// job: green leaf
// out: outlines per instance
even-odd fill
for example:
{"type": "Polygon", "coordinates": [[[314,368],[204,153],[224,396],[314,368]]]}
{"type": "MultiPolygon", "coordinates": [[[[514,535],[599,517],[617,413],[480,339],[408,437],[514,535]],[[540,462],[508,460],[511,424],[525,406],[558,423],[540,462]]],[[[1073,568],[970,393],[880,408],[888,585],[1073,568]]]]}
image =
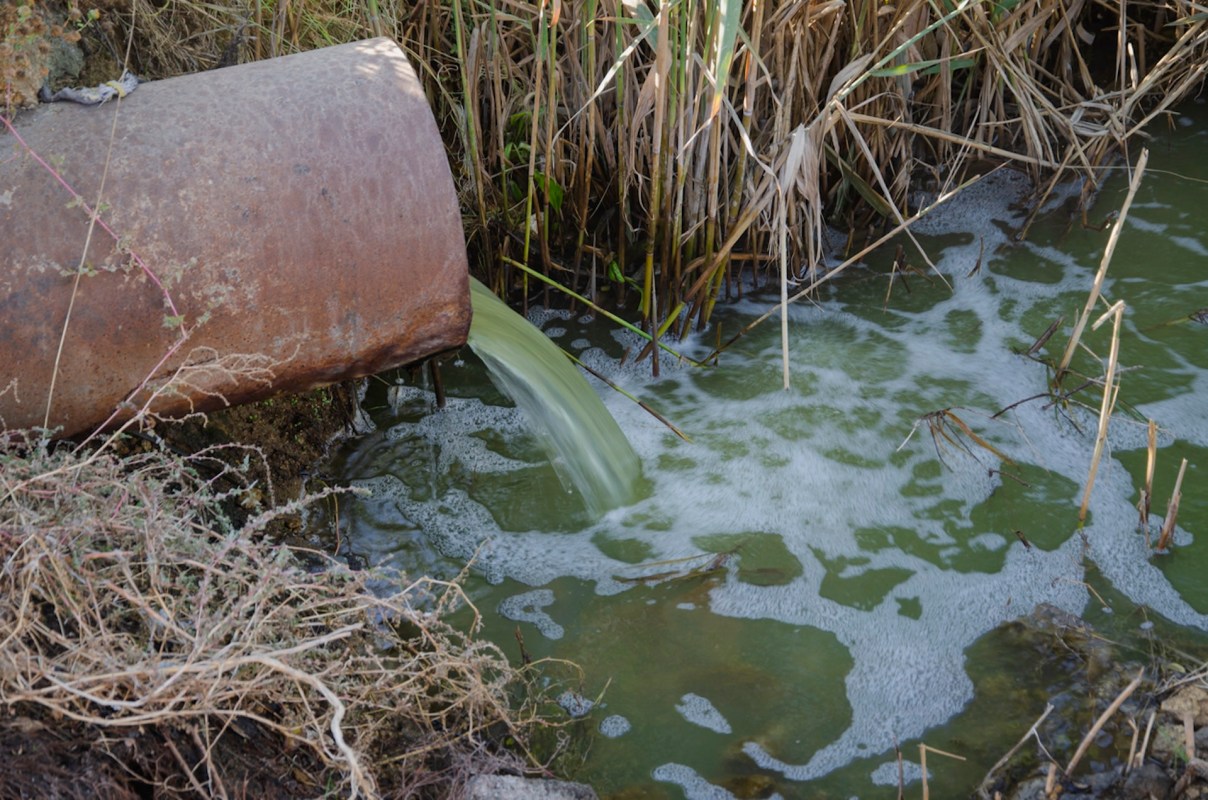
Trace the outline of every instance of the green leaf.
{"type": "Polygon", "coordinates": [[[555,181],[549,178],[543,173],[536,173],[534,176],[534,183],[547,193],[550,205],[557,211],[561,213],[564,191],[561,186],[555,181]]]}
{"type": "Polygon", "coordinates": [[[1019,5],[1020,0],[997,0],[993,4],[993,9],[991,15],[993,20],[997,21],[1014,9],[1019,5]]]}
{"type": "Polygon", "coordinates": [[[880,215],[886,219],[894,219],[896,215],[893,209],[884,198],[857,173],[854,167],[844,159],[829,145],[825,145],[824,150],[826,159],[839,168],[845,180],[850,183],[865,201],[880,215]]]}
{"type": "Polygon", "coordinates": [[[175,329],[180,327],[183,323],[185,319],[183,315],[165,315],[163,319],[163,326],[168,329],[175,329]]]}
{"type": "Polygon", "coordinates": [[[718,0],[719,26],[713,60],[711,65],[715,88],[712,103],[712,114],[716,115],[720,110],[725,87],[728,81],[735,48],[735,41],[741,25],[742,2],[738,0],[718,0]]]}
{"type": "MultiPolygon", "coordinates": [[[[894,77],[916,73],[923,75],[929,75],[938,74],[944,62],[943,58],[899,65],[872,70],[868,73],[873,77],[894,77]]],[[[949,65],[952,70],[972,68],[976,63],[975,59],[966,57],[949,59],[949,65]]]]}
{"type": "Polygon", "coordinates": [[[1191,24],[1208,19],[1208,12],[1202,12],[1190,15],[1171,22],[1167,23],[1165,27],[1179,26],[1191,24]]]}
{"type": "Polygon", "coordinates": [[[614,260],[609,262],[607,269],[607,274],[610,281],[617,283],[624,283],[624,276],[617,262],[614,260]]]}
{"type": "Polygon", "coordinates": [[[657,46],[657,27],[655,23],[655,16],[643,0],[622,0],[625,9],[634,17],[633,22],[635,22],[642,34],[648,36],[651,47],[657,46]]]}

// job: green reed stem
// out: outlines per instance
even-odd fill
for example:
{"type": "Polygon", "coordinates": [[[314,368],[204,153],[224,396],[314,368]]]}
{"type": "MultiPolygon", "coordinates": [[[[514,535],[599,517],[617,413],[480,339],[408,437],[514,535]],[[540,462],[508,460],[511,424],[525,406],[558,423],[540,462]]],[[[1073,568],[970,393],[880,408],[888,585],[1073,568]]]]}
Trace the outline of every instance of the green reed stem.
{"type": "MultiPolygon", "coordinates": [[[[505,257],[502,260],[510,265],[558,290],[633,333],[648,341],[654,341],[653,337],[647,332],[572,290],[564,285],[518,261],[505,257]]],[[[663,343],[659,342],[658,347],[678,360],[694,366],[705,366],[702,362],[695,361],[663,343]]]]}

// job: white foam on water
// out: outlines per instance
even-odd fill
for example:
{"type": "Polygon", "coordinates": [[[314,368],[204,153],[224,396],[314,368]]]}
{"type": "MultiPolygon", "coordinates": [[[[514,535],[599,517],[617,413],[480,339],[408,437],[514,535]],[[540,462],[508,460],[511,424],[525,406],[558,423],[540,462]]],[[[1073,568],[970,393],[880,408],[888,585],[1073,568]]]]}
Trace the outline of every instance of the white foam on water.
{"type": "MultiPolygon", "coordinates": [[[[569,310],[561,309],[553,309],[540,306],[531,306],[526,316],[530,323],[536,327],[542,329],[554,322],[565,322],[571,320],[574,315],[569,310]]],[[[550,331],[546,331],[548,335],[550,331]]]]}
{"type": "Polygon", "coordinates": [[[387,389],[387,402],[393,413],[398,414],[407,406],[418,406],[429,407],[434,406],[434,395],[422,388],[403,384],[394,384],[387,389]]]}
{"type": "Polygon", "coordinates": [[[1170,426],[1166,423],[1171,420],[1182,420],[1186,422],[1178,427],[1178,438],[1200,447],[1208,447],[1208,403],[1204,402],[1208,394],[1208,371],[1195,369],[1183,359],[1178,359],[1184,366],[1181,377],[1190,375],[1185,391],[1177,395],[1161,400],[1145,404],[1142,409],[1146,415],[1161,422],[1160,440],[1169,438],[1170,426]]]}
{"type": "Polygon", "coordinates": [[[601,734],[608,738],[617,738],[625,734],[631,730],[631,723],[626,717],[619,715],[610,715],[601,721],[599,725],[599,730],[601,734]]]}
{"type": "Polygon", "coordinates": [[[655,780],[662,782],[671,783],[678,786],[683,790],[686,800],[735,800],[734,795],[723,788],[710,783],[689,766],[676,763],[668,763],[656,767],[652,774],[655,780]]]}
{"type": "Polygon", "coordinates": [[[1134,212],[1146,208],[1146,204],[1135,204],[1134,211],[1126,221],[1126,226],[1150,233],[1162,235],[1170,228],[1167,224],[1152,221],[1147,219],[1134,212]]]}
{"type": "Polygon", "coordinates": [[[593,701],[576,692],[567,690],[563,692],[556,698],[556,702],[573,718],[579,718],[587,715],[595,705],[593,701]]]}
{"type": "Polygon", "coordinates": [[[1022,173],[1006,170],[999,170],[962,190],[958,196],[934,209],[914,224],[912,230],[920,235],[969,234],[974,237],[983,233],[990,233],[987,229],[996,223],[1001,224],[1007,221],[1007,207],[1022,200],[1031,190],[1030,182],[1022,173]]]}
{"type": "Polygon", "coordinates": [[[543,609],[553,604],[555,600],[554,593],[547,589],[539,589],[507,598],[500,603],[498,610],[505,618],[515,621],[533,623],[546,638],[553,640],[562,639],[565,630],[543,609]]]}
{"type": "Polygon", "coordinates": [[[385,434],[388,439],[422,441],[431,446],[435,460],[431,468],[442,474],[447,473],[453,465],[460,464],[475,472],[488,473],[508,472],[528,466],[525,462],[505,456],[491,450],[486,441],[475,435],[488,430],[506,438],[517,438],[528,435],[529,423],[518,409],[490,406],[477,399],[447,398],[445,408],[438,413],[431,414],[414,423],[401,423],[386,430],[385,434]]]}
{"type": "MultiPolygon", "coordinates": [[[[898,786],[900,778],[902,786],[921,781],[923,774],[922,766],[908,760],[903,760],[899,771],[899,764],[895,761],[883,763],[872,772],[870,777],[875,786],[898,786]]],[[[927,777],[931,777],[930,770],[927,777]]]]}
{"type": "Polygon", "coordinates": [[[693,693],[688,693],[683,696],[675,708],[686,721],[721,734],[729,734],[733,732],[729,723],[725,718],[707,698],[693,693]]]}
{"type": "Polygon", "coordinates": [[[1193,239],[1188,236],[1172,236],[1166,238],[1171,242],[1178,244],[1180,248],[1191,251],[1191,253],[1201,257],[1208,256],[1208,248],[1204,247],[1203,242],[1197,239],[1193,239]]]}
{"type": "MultiPolygon", "coordinates": [[[[651,563],[700,555],[693,539],[703,534],[755,531],[776,534],[801,566],[801,574],[780,585],[752,585],[731,577],[708,592],[713,614],[807,626],[831,633],[849,651],[854,665],[843,679],[852,720],[840,737],[797,760],[754,738],[741,747],[757,764],[794,780],[810,780],[926,732],[960,712],[974,695],[963,652],[983,634],[1045,602],[1075,614],[1084,610],[1083,550],[1118,591],[1178,623],[1208,630],[1208,618],[1192,609],[1148,558],[1135,531],[1134,488],[1124,468],[1108,458],[1099,470],[1083,537],[1073,532],[1093,443],[1094,419],[1083,414],[1080,433],[1040,401],[1021,404],[995,421],[989,417],[1005,405],[1048,389],[1045,368],[1010,351],[1009,343],[1030,340],[1019,320],[1031,304],[1071,295],[1070,315],[1080,308],[1097,264],[1083,264],[1054,248],[1011,239],[1019,220],[1006,207],[1028,189],[1022,177],[1001,171],[923,220],[919,233],[967,236],[967,242],[948,247],[939,263],[953,290],[921,310],[859,306],[840,292],[837,301],[791,308],[792,392],[780,389],[779,348],[772,321],[743,340],[743,354],[723,357],[721,369],[692,369],[664,357],[662,379],[651,380],[648,362],[619,365],[598,348],[581,352],[583,361],[628,391],[647,399],[693,438],[684,443],[638,406],[605,389],[602,397],[637,451],[653,488],[647,497],[577,532],[501,531],[490,513],[461,488],[450,488],[436,500],[415,500],[389,480],[373,486],[396,494],[399,511],[450,557],[477,560],[490,581],[511,578],[537,588],[565,575],[593,582],[601,595],[625,591],[628,564],[607,557],[594,539],[634,539],[647,548],[651,563]],[[979,449],[944,445],[942,467],[923,416],[946,408],[1019,463],[1061,476],[1074,495],[1055,499],[1051,525],[1065,537],[1052,551],[1023,547],[1008,528],[991,531],[972,522],[1003,485],[996,458],[979,449]],[[855,608],[822,595],[826,562],[846,563],[840,577],[853,578],[884,568],[907,575],[870,608],[855,608]],[[1048,272],[1044,284],[992,270],[996,249],[1017,248],[1048,272]],[[1003,560],[996,572],[953,569],[954,560],[990,555],[1003,560]],[[884,533],[886,545],[869,549],[852,534],[857,531],[884,533]],[[902,548],[895,532],[908,532],[931,557],[902,548]],[[922,609],[917,619],[901,614],[902,600],[922,609]],[[977,275],[968,274],[982,253],[986,261],[977,275]]],[[[439,443],[439,470],[458,464],[475,472],[513,471],[523,464],[491,450],[475,435],[488,428],[514,432],[523,424],[513,409],[494,409],[476,400],[452,401],[445,413],[389,430],[389,435],[439,443]]],[[[1198,373],[1190,391],[1144,408],[1180,438],[1204,446],[1208,437],[1202,398],[1208,395],[1208,378],[1198,373]]],[[[541,589],[507,599],[500,612],[562,633],[547,611],[554,593],[541,589]]],[[[730,797],[685,764],[662,764],[654,778],[679,785],[689,798],[730,797]]],[[[730,725],[703,696],[684,694],[676,707],[687,720],[727,734],[730,725]]],[[[727,334],[769,305],[749,299],[725,314],[727,334]]],[[[1137,447],[1137,429],[1119,421],[1111,426],[1114,446],[1137,447]]],[[[713,333],[676,346],[699,358],[709,351],[713,333]]],[[[629,331],[612,335],[628,348],[639,342],[629,331]]]]}

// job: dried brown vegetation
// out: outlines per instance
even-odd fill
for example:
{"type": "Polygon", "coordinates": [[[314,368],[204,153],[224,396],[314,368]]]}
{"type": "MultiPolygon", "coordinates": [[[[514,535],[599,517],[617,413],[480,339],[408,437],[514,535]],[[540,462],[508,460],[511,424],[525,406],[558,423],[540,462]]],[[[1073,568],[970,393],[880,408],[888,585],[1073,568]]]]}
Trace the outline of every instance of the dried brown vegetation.
{"type": "MultiPolygon", "coordinates": [[[[10,114],[13,108],[31,105],[37,102],[38,92],[50,72],[49,66],[56,43],[74,43],[80,39],[79,32],[50,18],[37,5],[36,0],[25,3],[6,3],[0,6],[0,109],[10,114]]],[[[71,1],[65,10],[65,16],[73,22],[80,22],[84,17],[77,4],[71,1]]]]}
{"type": "Polygon", "coordinates": [[[1149,121],[1201,85],[1208,60],[1208,15],[1188,0],[1135,3],[1076,0],[841,2],[648,3],[643,0],[584,0],[405,3],[389,0],[337,5],[319,0],[284,3],[199,3],[108,2],[119,37],[134,28],[136,68],[163,75],[384,33],[397,39],[417,63],[448,142],[480,268],[496,289],[528,280],[511,262],[527,265],[571,288],[592,293],[607,284],[637,294],[644,320],[676,319],[672,331],[707,319],[714,302],[731,291],[742,271],[781,272],[789,280],[806,280],[822,261],[824,219],[860,226],[874,218],[893,225],[911,214],[910,187],[951,185],[969,158],[1008,159],[1039,177],[1075,173],[1090,177],[1149,121]]]}
{"type": "MultiPolygon", "coordinates": [[[[0,743],[7,763],[53,751],[52,742],[71,741],[70,766],[107,765],[112,797],[151,784],[157,797],[270,796],[270,788],[296,784],[292,796],[443,796],[475,772],[506,765],[523,770],[529,759],[525,745],[538,720],[523,679],[495,646],[449,627],[442,615],[463,599],[455,586],[424,580],[394,587],[399,593],[378,597],[367,589],[382,576],[353,572],[315,553],[306,569],[294,552],[258,539],[270,511],[235,531],[227,522],[220,506],[249,492],[237,473],[217,459],[181,459],[156,452],[118,459],[112,452],[75,453],[69,447],[0,448],[0,743]]],[[[35,770],[0,769],[0,796],[96,796],[104,787],[86,786],[48,762],[35,770]]]]}

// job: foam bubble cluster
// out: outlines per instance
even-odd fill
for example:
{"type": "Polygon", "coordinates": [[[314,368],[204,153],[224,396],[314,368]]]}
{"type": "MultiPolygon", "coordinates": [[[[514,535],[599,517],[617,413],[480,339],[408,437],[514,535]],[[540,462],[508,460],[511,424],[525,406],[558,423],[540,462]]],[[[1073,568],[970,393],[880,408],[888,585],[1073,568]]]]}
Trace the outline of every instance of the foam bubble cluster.
{"type": "Polygon", "coordinates": [[[732,732],[730,724],[707,698],[688,692],[674,708],[689,722],[721,734],[728,734],[732,732]]]}
{"type": "Polygon", "coordinates": [[[594,706],[593,701],[576,692],[569,691],[565,691],[556,698],[556,702],[573,718],[577,718],[585,716],[591,711],[594,706]]]}
{"type": "Polygon", "coordinates": [[[552,617],[542,609],[553,604],[555,599],[552,591],[547,589],[540,589],[510,597],[501,602],[499,606],[499,613],[512,621],[533,623],[546,638],[553,640],[561,639],[565,633],[563,627],[554,621],[552,617]]]}
{"type": "MultiPolygon", "coordinates": [[[[676,785],[682,789],[686,800],[734,800],[734,795],[728,791],[707,781],[690,767],[677,763],[669,763],[658,766],[652,773],[655,780],[676,785]]],[[[781,797],[777,794],[772,796],[773,799],[781,797]]]]}
{"type": "Polygon", "coordinates": [[[617,738],[627,733],[631,730],[631,724],[626,717],[619,715],[611,715],[600,721],[599,730],[601,734],[608,738],[617,738]]]}
{"type": "Polygon", "coordinates": [[[906,785],[916,782],[921,781],[923,773],[921,765],[904,759],[899,767],[899,763],[895,761],[883,763],[875,769],[871,775],[871,779],[875,786],[891,786],[906,785]]]}

